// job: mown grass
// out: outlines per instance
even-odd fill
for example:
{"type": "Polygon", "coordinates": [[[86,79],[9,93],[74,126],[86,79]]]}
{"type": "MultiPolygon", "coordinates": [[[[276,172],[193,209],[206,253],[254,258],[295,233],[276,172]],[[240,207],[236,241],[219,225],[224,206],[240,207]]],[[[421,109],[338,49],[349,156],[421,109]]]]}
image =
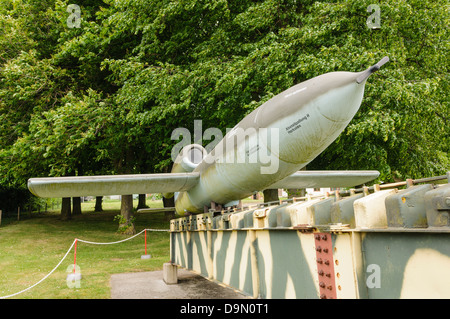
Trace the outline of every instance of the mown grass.
{"type": "MultiPolygon", "coordinates": [[[[104,212],[93,213],[95,202],[82,203],[83,214],[68,221],[60,221],[58,211],[39,214],[33,214],[32,218],[11,222],[0,227],[0,297],[21,291],[36,283],[49,273],[59,262],[72,244],[75,238],[96,242],[114,242],[130,237],[117,234],[118,224],[113,218],[119,213],[120,201],[104,202],[104,212]]],[[[169,232],[147,232],[147,252],[152,255],[152,259],[140,259],[144,252],[144,234],[125,242],[112,245],[95,245],[77,242],[77,264],[80,268],[82,276],[79,288],[70,288],[66,281],[67,274],[73,269],[74,255],[72,250],[54,273],[41,283],[33,288],[12,298],[41,299],[79,299],[83,298],[94,299],[103,299],[110,298],[110,275],[118,273],[159,270],[169,259],[169,232]]],[[[162,213],[135,213],[135,225],[137,233],[146,228],[169,229],[169,222],[162,213]]],[[[161,201],[146,201],[150,207],[162,207],[161,201]]]]}

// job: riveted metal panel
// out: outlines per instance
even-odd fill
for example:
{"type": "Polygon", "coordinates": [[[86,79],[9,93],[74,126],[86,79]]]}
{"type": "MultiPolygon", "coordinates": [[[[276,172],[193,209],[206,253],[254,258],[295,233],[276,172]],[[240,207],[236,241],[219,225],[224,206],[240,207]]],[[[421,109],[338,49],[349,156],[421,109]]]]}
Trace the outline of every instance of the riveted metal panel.
{"type": "Polygon", "coordinates": [[[315,243],[317,270],[319,281],[319,290],[321,299],[336,299],[337,295],[336,292],[335,275],[334,268],[333,249],[332,238],[331,234],[327,233],[315,233],[314,235],[315,243]]]}

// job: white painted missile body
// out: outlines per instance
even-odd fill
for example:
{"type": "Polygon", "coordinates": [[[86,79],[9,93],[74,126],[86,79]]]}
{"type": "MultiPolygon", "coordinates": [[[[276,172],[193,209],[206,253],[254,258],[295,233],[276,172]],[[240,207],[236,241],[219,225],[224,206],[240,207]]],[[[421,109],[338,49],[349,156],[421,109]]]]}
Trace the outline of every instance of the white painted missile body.
{"type": "Polygon", "coordinates": [[[334,141],[350,122],[361,105],[367,78],[389,60],[385,57],[375,65],[362,72],[334,72],[321,75],[296,85],[274,97],[253,111],[235,126],[209,154],[198,144],[187,145],[179,155],[172,168],[172,173],[135,175],[66,177],[52,178],[33,178],[28,181],[28,187],[33,194],[42,197],[65,197],[164,193],[164,197],[171,197],[176,191],[175,211],[180,215],[204,212],[205,207],[210,207],[212,202],[222,205],[248,197],[256,191],[272,188],[292,188],[296,184],[300,188],[310,185],[328,187],[348,187],[358,185],[374,179],[380,174],[376,171],[342,171],[334,172],[320,171],[304,173],[299,171],[314,159],[334,141]]]}

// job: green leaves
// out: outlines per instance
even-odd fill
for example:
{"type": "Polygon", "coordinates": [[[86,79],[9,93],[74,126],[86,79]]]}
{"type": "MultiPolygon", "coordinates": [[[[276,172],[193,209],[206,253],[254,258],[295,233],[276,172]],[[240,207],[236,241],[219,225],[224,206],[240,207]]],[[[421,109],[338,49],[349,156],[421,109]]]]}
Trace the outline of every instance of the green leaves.
{"type": "Polygon", "coordinates": [[[258,1],[192,0],[188,1],[152,0],[89,1],[81,6],[82,27],[70,29],[66,25],[68,1],[46,1],[45,10],[35,1],[22,1],[0,8],[0,168],[0,174],[6,182],[24,185],[27,177],[52,175],[114,173],[141,173],[167,171],[171,165],[170,149],[177,142],[170,139],[172,130],[181,126],[193,131],[194,119],[203,119],[203,129],[216,126],[223,131],[232,127],[246,115],[273,96],[297,83],[327,72],[338,71],[362,71],[387,54],[392,61],[369,79],[361,108],[344,133],[321,155],[309,165],[308,169],[379,169],[383,181],[391,181],[395,178],[418,177],[441,174],[449,168],[448,45],[447,18],[444,1],[398,0],[380,4],[381,27],[371,30],[367,25],[369,1],[336,1],[332,3],[320,1],[270,0],[258,1]]]}

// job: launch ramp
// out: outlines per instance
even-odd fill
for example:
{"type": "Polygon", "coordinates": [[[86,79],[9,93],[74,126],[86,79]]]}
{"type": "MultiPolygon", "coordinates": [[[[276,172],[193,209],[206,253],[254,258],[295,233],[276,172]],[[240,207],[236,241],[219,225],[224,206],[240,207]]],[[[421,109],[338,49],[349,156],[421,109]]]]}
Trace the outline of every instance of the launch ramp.
{"type": "Polygon", "coordinates": [[[447,175],[435,178],[384,185],[376,185],[370,188],[335,193],[328,196],[295,199],[266,206],[248,208],[238,212],[207,213],[171,220],[171,263],[192,270],[205,277],[225,284],[254,297],[271,298],[450,298],[450,225],[449,221],[450,201],[450,186],[447,175]],[[431,184],[442,178],[445,184],[431,184]],[[394,187],[408,186],[403,191],[394,187]]]}

